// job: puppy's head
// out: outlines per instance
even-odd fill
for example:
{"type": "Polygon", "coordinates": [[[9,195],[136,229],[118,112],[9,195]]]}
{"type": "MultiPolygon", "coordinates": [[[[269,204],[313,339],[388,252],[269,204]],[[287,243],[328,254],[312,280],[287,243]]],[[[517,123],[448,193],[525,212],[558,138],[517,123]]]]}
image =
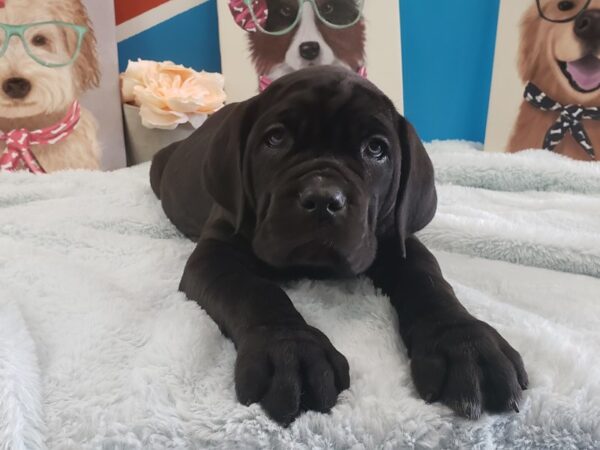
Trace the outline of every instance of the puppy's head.
{"type": "MultiPolygon", "coordinates": [[[[72,65],[61,67],[47,67],[36,62],[28,55],[21,41],[14,35],[10,41],[7,51],[0,60],[0,118],[24,118],[64,111],[82,92],[99,84],[99,68],[95,48],[95,37],[84,6],[80,0],[8,0],[4,8],[0,8],[0,22],[12,25],[57,21],[87,26],[89,30],[84,37],[78,58],[72,65]]],[[[77,34],[59,26],[47,25],[26,33],[25,37],[31,50],[42,59],[50,62],[64,60],[74,53],[78,42],[77,34]]]]}
{"type": "MultiPolygon", "coordinates": [[[[524,82],[532,81],[551,97],[564,104],[581,104],[587,106],[597,106],[600,102],[600,0],[592,0],[587,9],[574,20],[561,23],[550,22],[541,17],[535,3],[526,13],[521,24],[521,41],[519,61],[520,74],[524,82]]],[[[544,15],[552,18],[571,17],[584,6],[585,0],[542,0],[540,4],[544,15]]]]}
{"type": "Polygon", "coordinates": [[[380,238],[397,235],[401,247],[406,236],[421,229],[431,220],[436,208],[436,199],[431,162],[413,128],[398,114],[390,100],[370,83],[344,69],[324,67],[306,69],[284,77],[274,83],[262,94],[246,102],[229,106],[220,115],[217,134],[210,145],[204,175],[207,189],[221,207],[229,212],[239,231],[251,241],[254,252],[261,260],[277,268],[301,267],[318,269],[346,275],[362,273],[372,264],[380,238]]]}
{"type": "MultiPolygon", "coordinates": [[[[332,65],[357,71],[360,66],[364,64],[365,54],[365,28],[363,19],[348,28],[334,29],[325,25],[318,17],[310,2],[302,4],[300,22],[291,32],[282,36],[272,36],[259,31],[248,34],[252,57],[258,73],[269,75],[272,80],[306,67],[325,65],[332,65]]],[[[278,30],[284,27],[298,14],[298,0],[265,0],[267,4],[267,17],[264,25],[267,29],[278,30]]],[[[317,2],[322,14],[333,23],[342,23],[353,20],[359,13],[356,0],[330,0],[326,2],[317,2]]]]}

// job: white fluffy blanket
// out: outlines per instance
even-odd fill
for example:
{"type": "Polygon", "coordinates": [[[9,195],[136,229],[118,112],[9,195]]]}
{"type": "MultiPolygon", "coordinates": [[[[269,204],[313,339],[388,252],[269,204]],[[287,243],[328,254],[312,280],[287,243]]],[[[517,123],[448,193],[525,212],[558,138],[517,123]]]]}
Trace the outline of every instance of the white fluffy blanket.
{"type": "Polygon", "coordinates": [[[461,142],[437,142],[429,145],[428,150],[434,162],[441,201],[435,221],[420,235],[433,248],[539,267],[600,277],[600,164],[574,161],[550,152],[533,150],[512,155],[479,152],[461,142]]]}
{"type": "MultiPolygon", "coordinates": [[[[307,320],[324,331],[350,362],[352,384],[329,415],[306,413],[285,430],[268,420],[258,406],[244,407],[236,402],[233,383],[234,347],[197,305],[177,292],[179,278],[193,245],[180,236],[167,220],[148,186],[148,165],[107,174],[75,172],[39,177],[22,174],[0,174],[0,449],[80,449],[245,448],[526,448],[600,448],[600,287],[598,254],[600,196],[597,190],[582,191],[574,182],[570,192],[503,192],[440,184],[440,214],[421,237],[434,249],[448,279],[471,311],[497,328],[522,354],[532,379],[518,414],[486,415],[476,423],[458,418],[442,405],[427,405],[418,398],[409,376],[408,361],[396,329],[394,313],[386,298],[377,294],[367,280],[343,283],[302,281],[286,288],[307,320]],[[475,257],[468,254],[555,268],[576,274],[475,257]]],[[[462,149],[465,144],[436,144],[430,147],[441,180],[465,184],[473,180],[459,175],[458,161],[473,162],[470,167],[494,176],[506,175],[507,167],[531,166],[538,177],[541,162],[558,173],[568,173],[573,163],[546,153],[522,155],[513,160],[462,149]]],[[[573,172],[589,170],[580,166],[573,172]]]]}

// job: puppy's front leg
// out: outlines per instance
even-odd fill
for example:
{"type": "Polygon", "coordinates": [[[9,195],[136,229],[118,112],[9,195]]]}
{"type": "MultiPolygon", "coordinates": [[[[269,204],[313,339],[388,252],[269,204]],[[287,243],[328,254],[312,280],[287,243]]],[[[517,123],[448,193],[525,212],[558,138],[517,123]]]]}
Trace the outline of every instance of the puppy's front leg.
{"type": "Polygon", "coordinates": [[[490,411],[517,410],[523,389],[527,388],[528,378],[519,353],[510,346],[494,328],[470,315],[457,299],[452,288],[444,279],[435,257],[415,237],[406,240],[406,258],[402,257],[400,243],[396,240],[382,243],[375,263],[369,272],[375,284],[389,295],[398,315],[400,331],[411,359],[412,376],[419,395],[428,402],[441,401],[461,415],[470,418],[478,418],[484,409],[490,411]]]}
{"type": "Polygon", "coordinates": [[[273,419],[287,426],[303,410],[329,411],[335,404],[338,394],[349,386],[349,368],[345,357],[336,350],[326,336],[314,327],[309,326],[294,307],[290,299],[279,286],[259,276],[261,266],[250,250],[243,250],[238,246],[220,240],[201,240],[187,263],[180,286],[181,290],[198,303],[212,318],[226,335],[232,339],[238,351],[235,370],[235,383],[238,400],[245,405],[258,402],[273,419]]]}

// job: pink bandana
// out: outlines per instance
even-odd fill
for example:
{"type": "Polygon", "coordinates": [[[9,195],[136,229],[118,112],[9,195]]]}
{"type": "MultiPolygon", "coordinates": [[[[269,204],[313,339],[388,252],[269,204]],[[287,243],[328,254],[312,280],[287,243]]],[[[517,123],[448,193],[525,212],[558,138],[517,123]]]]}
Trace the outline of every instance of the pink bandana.
{"type": "Polygon", "coordinates": [[[0,0],[0,8],[4,8],[6,3],[5,4],[5,0],[0,0]]]}
{"type": "Polygon", "coordinates": [[[11,172],[17,170],[22,163],[30,172],[37,174],[45,173],[45,171],[36,159],[30,147],[34,145],[41,145],[54,144],[61,141],[70,135],[74,130],[79,122],[81,114],[81,109],[79,104],[76,100],[71,106],[65,117],[58,123],[49,127],[39,130],[30,131],[26,129],[17,129],[6,132],[0,131],[0,142],[6,141],[6,149],[0,155],[0,171],[6,171],[11,172]]]}
{"type": "MultiPolygon", "coordinates": [[[[257,28],[255,24],[250,10],[244,0],[229,0],[229,7],[232,14],[237,25],[246,31],[251,32],[257,32],[257,28]]],[[[266,4],[266,0],[252,0],[252,8],[259,23],[263,27],[267,20],[268,12],[266,4]]],[[[0,0],[1,3],[4,0],[0,0]]]]}
{"type": "MultiPolygon", "coordinates": [[[[259,91],[262,92],[272,83],[272,80],[268,77],[264,75],[263,75],[259,77],[259,91]]],[[[358,75],[364,78],[367,78],[367,70],[365,66],[360,66],[357,71],[358,75]]]]}

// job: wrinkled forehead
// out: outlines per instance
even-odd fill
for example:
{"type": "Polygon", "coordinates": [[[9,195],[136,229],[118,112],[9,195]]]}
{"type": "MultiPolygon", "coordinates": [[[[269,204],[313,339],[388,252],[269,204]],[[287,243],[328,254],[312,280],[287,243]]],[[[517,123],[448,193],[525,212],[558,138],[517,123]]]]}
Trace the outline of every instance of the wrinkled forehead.
{"type": "Polygon", "coordinates": [[[69,10],[69,5],[70,1],[66,0],[4,0],[4,8],[0,7],[0,23],[7,23],[13,25],[58,20],[69,21],[70,17],[69,10]]]}
{"type": "Polygon", "coordinates": [[[358,78],[351,77],[347,79],[301,80],[287,84],[280,85],[266,91],[261,99],[263,113],[262,117],[266,122],[273,121],[280,121],[289,126],[294,127],[303,126],[308,128],[329,129],[347,128],[348,134],[362,128],[380,128],[381,133],[386,128],[392,128],[395,120],[395,110],[390,100],[374,87],[358,78]]]}

